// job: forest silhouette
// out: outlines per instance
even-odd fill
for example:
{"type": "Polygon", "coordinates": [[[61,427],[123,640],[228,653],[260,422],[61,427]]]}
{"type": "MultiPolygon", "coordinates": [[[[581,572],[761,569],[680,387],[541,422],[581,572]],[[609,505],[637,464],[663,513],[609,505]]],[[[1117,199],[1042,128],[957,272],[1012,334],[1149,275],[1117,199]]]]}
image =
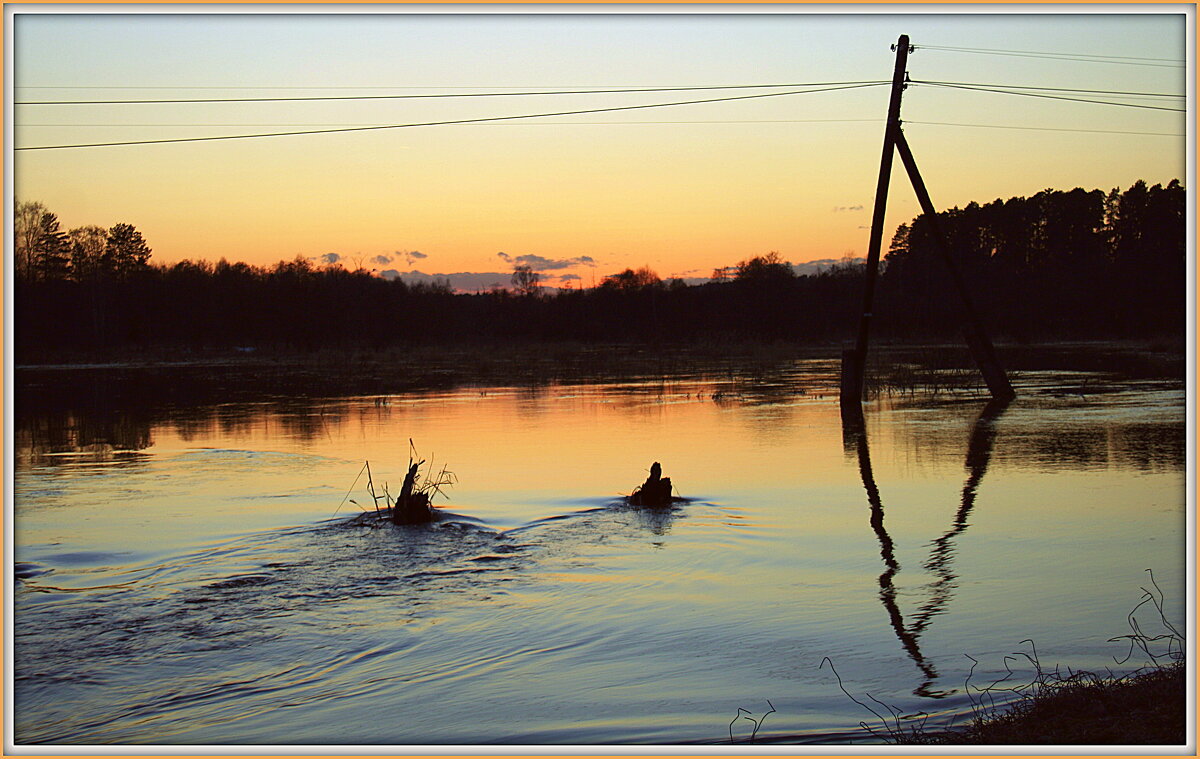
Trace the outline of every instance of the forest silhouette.
{"type": "MultiPolygon", "coordinates": [[[[724,339],[832,343],[853,337],[863,285],[863,265],[848,262],[801,277],[775,253],[756,255],[715,271],[707,283],[689,285],[678,279],[664,281],[648,268],[625,270],[588,289],[550,290],[528,269],[514,271],[512,289],[456,294],[445,284],[415,284],[300,258],[268,266],[188,260],[169,265],[152,262],[150,246],[131,224],[61,230],[56,216],[38,202],[17,202],[15,230],[15,352],[18,363],[121,351],[271,349],[289,350],[362,349],[455,342],[683,343],[724,339]]],[[[1017,342],[1053,339],[1184,338],[1186,324],[1186,190],[1176,179],[1165,186],[1139,181],[1124,191],[1053,190],[940,212],[939,221],[982,314],[998,339],[1017,342]]],[[[919,217],[897,229],[888,250],[876,296],[874,330],[880,338],[898,340],[958,340],[960,317],[948,273],[935,248],[928,219],[919,217]]]]}

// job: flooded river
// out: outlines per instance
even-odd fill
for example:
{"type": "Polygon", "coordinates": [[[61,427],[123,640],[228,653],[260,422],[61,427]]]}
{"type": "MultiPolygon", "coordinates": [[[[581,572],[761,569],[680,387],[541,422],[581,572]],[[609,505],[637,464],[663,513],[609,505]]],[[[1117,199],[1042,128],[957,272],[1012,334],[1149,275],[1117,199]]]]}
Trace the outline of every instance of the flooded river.
{"type": "Polygon", "coordinates": [[[964,685],[994,682],[1011,666],[1027,678],[1030,662],[1004,658],[1034,646],[1043,666],[1103,671],[1128,649],[1108,639],[1130,632],[1126,619],[1154,575],[1173,622],[1182,623],[1186,593],[1185,392],[1181,380],[1127,379],[1092,372],[1028,371],[1018,376],[1018,400],[1000,409],[973,392],[883,396],[866,404],[866,430],[842,429],[833,361],[803,360],[759,376],[720,374],[515,387],[474,386],[401,394],[164,407],[142,413],[59,410],[25,414],[15,428],[14,723],[17,744],[264,744],[268,745],[691,744],[762,742],[845,743],[875,740],[857,725],[876,718],[840,691],[836,674],[849,692],[946,725],[970,715],[972,695],[964,685]],[[370,504],[364,462],[376,487],[399,491],[411,448],[457,475],[435,525],[373,525],[354,518],[370,504]],[[666,509],[634,509],[621,502],[657,460],[686,500],[666,509]]]}

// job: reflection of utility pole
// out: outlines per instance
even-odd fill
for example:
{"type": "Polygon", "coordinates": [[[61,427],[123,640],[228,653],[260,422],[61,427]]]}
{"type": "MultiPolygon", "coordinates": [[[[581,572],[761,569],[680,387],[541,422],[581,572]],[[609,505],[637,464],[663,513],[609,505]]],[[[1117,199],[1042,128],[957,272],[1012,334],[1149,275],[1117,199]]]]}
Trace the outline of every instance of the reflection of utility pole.
{"type": "Polygon", "coordinates": [[[892,628],[905,651],[925,676],[924,681],[913,691],[914,695],[937,699],[946,697],[955,691],[937,691],[933,687],[939,675],[934,665],[920,650],[920,637],[933,619],[944,612],[957,586],[958,575],[953,571],[955,538],[967,529],[969,516],[975,504],[977,489],[988,468],[996,435],[995,423],[1007,407],[1009,401],[993,399],[982,410],[973,427],[966,455],[967,479],[963,487],[960,504],[949,530],[930,544],[934,547],[922,567],[938,577],[928,585],[930,598],[907,622],[900,608],[894,579],[901,567],[895,556],[895,545],[884,524],[884,506],[873,474],[866,430],[861,418],[843,418],[843,444],[845,453],[857,455],[860,474],[870,509],[870,524],[880,544],[880,553],[885,569],[878,579],[880,589],[879,598],[887,613],[892,628]]]}
{"type": "Polygon", "coordinates": [[[925,215],[930,221],[938,247],[949,268],[963,307],[966,320],[965,333],[966,342],[994,398],[1004,400],[1012,399],[1015,394],[995,356],[993,347],[972,304],[964,281],[953,260],[947,243],[937,223],[936,214],[901,129],[900,112],[901,95],[905,87],[907,55],[912,49],[907,35],[901,35],[895,47],[896,57],[870,236],[865,274],[863,308],[855,347],[843,351],[840,399],[843,418],[852,420],[862,416],[861,402],[863,393],[865,360],[868,346],[875,285],[879,265],[885,211],[894,151],[898,148],[925,215]]]}
{"type": "Polygon", "coordinates": [[[866,429],[861,423],[861,414],[859,419],[844,419],[843,430],[843,443],[847,451],[854,450],[858,459],[860,474],[870,507],[870,524],[880,544],[880,554],[886,569],[878,578],[880,590],[879,597],[888,615],[893,630],[905,651],[921,671],[926,678],[913,693],[939,698],[949,694],[933,691],[932,686],[939,676],[935,666],[922,653],[919,643],[920,633],[911,632],[905,623],[897,598],[894,579],[901,567],[895,556],[894,544],[884,525],[884,509],[878,488],[875,482],[871,462],[866,429]]]}

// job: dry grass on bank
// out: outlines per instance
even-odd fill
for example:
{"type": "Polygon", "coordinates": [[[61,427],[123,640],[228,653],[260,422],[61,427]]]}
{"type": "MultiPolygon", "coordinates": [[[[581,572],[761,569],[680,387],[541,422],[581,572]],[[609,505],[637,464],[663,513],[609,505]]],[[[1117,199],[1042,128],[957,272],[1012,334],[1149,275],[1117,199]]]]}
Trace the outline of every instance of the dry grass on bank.
{"type": "Polygon", "coordinates": [[[1186,669],[1182,661],[1123,677],[1101,677],[1086,673],[1056,683],[998,713],[989,713],[978,717],[966,728],[930,736],[930,740],[916,742],[985,745],[1180,745],[1186,743],[1186,669]]]}
{"type": "Polygon", "coordinates": [[[1185,635],[1168,618],[1164,610],[1164,595],[1148,569],[1150,588],[1142,587],[1143,598],[1128,614],[1129,633],[1109,639],[1129,646],[1126,655],[1115,662],[1122,666],[1137,657],[1147,663],[1141,668],[1121,675],[1051,669],[1041,663],[1034,643],[1026,639],[1030,651],[1020,651],[1004,658],[1006,674],[985,687],[971,683],[976,668],[973,664],[964,689],[972,704],[971,719],[965,726],[929,727],[926,714],[906,715],[868,694],[867,698],[890,713],[890,717],[850,694],[837,677],[843,693],[876,716],[877,723],[860,723],[865,730],[887,743],[906,745],[956,745],[1037,746],[1041,745],[1108,746],[1180,746],[1187,743],[1187,679],[1185,635]],[[1022,678],[1012,667],[1021,662],[1032,669],[1032,674],[1022,678]],[[1138,615],[1143,608],[1142,617],[1152,616],[1153,631],[1146,630],[1138,615]]]}
{"type": "Polygon", "coordinates": [[[983,745],[1181,745],[1187,742],[1187,690],[1184,634],[1166,617],[1163,593],[1148,569],[1150,588],[1142,587],[1142,599],[1127,615],[1130,632],[1109,640],[1128,644],[1128,653],[1116,663],[1124,664],[1137,656],[1148,662],[1144,668],[1121,676],[1079,672],[1061,675],[1057,667],[1051,672],[1044,668],[1031,641],[1032,653],[1021,653],[1034,668],[1035,675],[1027,685],[1004,687],[1008,678],[978,690],[972,701],[976,708],[970,725],[913,742],[983,745]],[[1018,694],[1020,699],[1001,708],[989,707],[984,702],[1002,690],[1018,694]],[[1148,632],[1136,616],[1143,607],[1153,608],[1156,630],[1148,632]]]}

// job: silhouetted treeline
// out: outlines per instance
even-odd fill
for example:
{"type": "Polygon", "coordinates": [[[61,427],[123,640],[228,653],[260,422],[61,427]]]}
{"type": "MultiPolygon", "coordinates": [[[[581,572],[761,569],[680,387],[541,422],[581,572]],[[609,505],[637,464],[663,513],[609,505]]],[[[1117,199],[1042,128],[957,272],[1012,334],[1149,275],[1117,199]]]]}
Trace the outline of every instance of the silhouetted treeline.
{"type": "MultiPolygon", "coordinates": [[[[969,205],[938,214],[940,225],[973,296],[995,331],[1010,338],[1031,339],[1047,335],[1082,337],[1126,337],[1183,333],[1186,315],[1186,191],[1176,179],[1165,187],[1137,182],[1125,192],[1075,189],[1069,192],[1046,190],[1034,196],[969,205]]],[[[888,254],[880,320],[894,319],[913,332],[936,333],[955,318],[958,301],[945,266],[937,254],[928,219],[921,217],[898,229],[888,254]]]]}
{"type": "MultiPolygon", "coordinates": [[[[89,352],[122,349],[275,347],[288,349],[367,348],[452,341],[511,341],[682,342],[717,338],[833,342],[851,338],[857,326],[863,286],[863,266],[847,263],[813,275],[799,276],[774,253],[714,271],[714,279],[698,286],[662,280],[649,269],[625,270],[591,289],[547,292],[529,272],[515,272],[513,290],[458,295],[445,286],[414,285],[336,266],[319,267],[302,258],[265,267],[225,262],[150,263],[150,249],[132,225],[60,231],[55,217],[38,204],[18,204],[15,331],[18,362],[74,351],[89,352]]],[[[938,218],[978,307],[996,338],[1023,340],[1068,337],[1183,336],[1186,310],[1186,191],[1176,180],[1165,187],[1139,182],[1125,191],[1051,191],[943,212],[938,218]]],[[[946,268],[934,245],[928,219],[920,218],[897,229],[876,294],[874,335],[899,339],[957,339],[959,305],[946,268]]]]}

